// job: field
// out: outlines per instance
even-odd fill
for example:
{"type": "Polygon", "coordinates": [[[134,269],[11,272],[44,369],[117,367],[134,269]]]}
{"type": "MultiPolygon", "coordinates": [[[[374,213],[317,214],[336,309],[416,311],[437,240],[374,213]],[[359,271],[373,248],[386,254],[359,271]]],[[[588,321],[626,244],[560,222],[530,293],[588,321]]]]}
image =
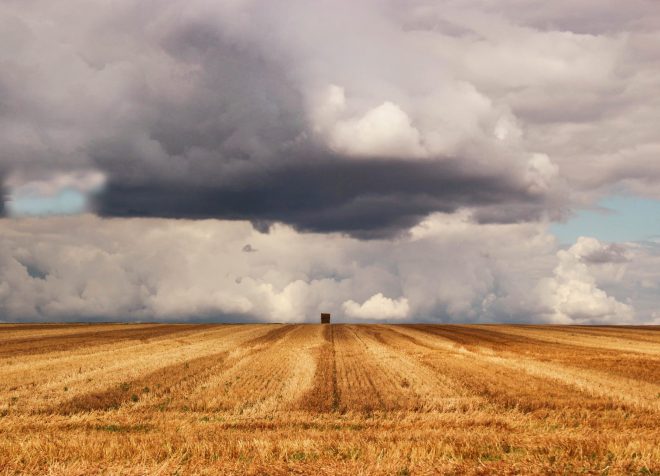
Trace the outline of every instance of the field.
{"type": "Polygon", "coordinates": [[[613,327],[382,325],[156,325],[138,324],[16,325],[0,325],[0,474],[286,474],[293,472],[308,474],[660,474],[660,327],[613,327]]]}

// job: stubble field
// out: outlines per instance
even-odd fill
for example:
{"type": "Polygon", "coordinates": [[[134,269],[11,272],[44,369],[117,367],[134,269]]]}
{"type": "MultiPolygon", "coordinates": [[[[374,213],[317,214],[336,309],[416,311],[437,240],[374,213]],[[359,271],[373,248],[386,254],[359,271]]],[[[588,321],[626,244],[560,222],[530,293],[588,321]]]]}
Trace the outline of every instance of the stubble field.
{"type": "Polygon", "coordinates": [[[0,474],[286,474],[294,471],[304,474],[660,474],[660,327],[449,326],[431,325],[178,325],[115,324],[85,325],[8,325],[0,325],[0,474]]]}

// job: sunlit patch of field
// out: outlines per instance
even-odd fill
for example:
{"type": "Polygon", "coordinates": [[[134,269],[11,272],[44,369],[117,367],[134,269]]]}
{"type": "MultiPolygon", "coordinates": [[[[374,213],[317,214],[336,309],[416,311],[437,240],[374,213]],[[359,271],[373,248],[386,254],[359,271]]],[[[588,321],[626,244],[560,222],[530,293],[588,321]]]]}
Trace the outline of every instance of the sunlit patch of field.
{"type": "Polygon", "coordinates": [[[304,474],[660,474],[660,327],[478,326],[412,325],[101,325],[0,325],[0,474],[287,474],[294,471],[304,474]]]}

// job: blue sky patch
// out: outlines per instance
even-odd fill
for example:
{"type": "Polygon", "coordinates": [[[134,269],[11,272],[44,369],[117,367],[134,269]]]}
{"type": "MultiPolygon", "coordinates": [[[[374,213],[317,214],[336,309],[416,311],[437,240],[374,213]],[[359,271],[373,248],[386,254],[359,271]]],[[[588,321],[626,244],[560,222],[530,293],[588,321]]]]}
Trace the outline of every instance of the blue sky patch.
{"type": "Polygon", "coordinates": [[[57,215],[64,215],[82,213],[87,210],[87,199],[86,194],[77,190],[70,188],[64,188],[54,195],[50,196],[44,196],[32,194],[26,195],[19,194],[12,196],[6,205],[8,211],[11,216],[34,216],[57,215]]]}
{"type": "Polygon", "coordinates": [[[556,223],[550,226],[550,230],[559,240],[563,244],[573,244],[579,236],[591,236],[603,241],[614,242],[646,240],[655,236],[660,236],[660,200],[655,200],[632,196],[614,195],[602,199],[596,207],[578,210],[573,217],[564,223],[556,223]]]}

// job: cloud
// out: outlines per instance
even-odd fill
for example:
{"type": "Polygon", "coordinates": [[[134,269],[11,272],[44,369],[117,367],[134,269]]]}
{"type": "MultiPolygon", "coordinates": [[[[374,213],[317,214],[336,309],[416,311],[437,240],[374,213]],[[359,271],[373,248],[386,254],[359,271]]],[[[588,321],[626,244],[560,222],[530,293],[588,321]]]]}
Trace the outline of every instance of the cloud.
{"type": "Polygon", "coordinates": [[[592,264],[625,263],[630,261],[626,247],[618,243],[602,244],[595,240],[584,239],[579,240],[577,246],[579,246],[578,252],[584,262],[592,264]]]}
{"type": "Polygon", "coordinates": [[[7,200],[6,191],[4,185],[3,183],[2,185],[2,177],[0,174],[0,220],[5,214],[5,203],[7,200]]]}
{"type": "Polygon", "coordinates": [[[629,323],[633,320],[634,310],[630,305],[619,301],[598,287],[597,276],[589,265],[601,265],[605,263],[622,263],[623,248],[617,245],[606,245],[593,238],[580,237],[574,245],[567,250],[560,250],[557,254],[559,262],[554,271],[554,277],[542,280],[539,284],[541,299],[549,307],[552,321],[559,324],[579,323],[583,324],[606,323],[629,323]]]}
{"type": "Polygon", "coordinates": [[[92,171],[79,170],[66,173],[61,173],[45,178],[31,180],[19,175],[9,177],[6,182],[12,194],[25,195],[51,196],[60,193],[62,189],[73,189],[85,193],[95,192],[102,188],[105,182],[105,177],[97,171],[92,171]]]}
{"type": "MultiPolygon", "coordinates": [[[[364,237],[396,235],[432,212],[470,207],[480,222],[561,219],[572,205],[587,205],[615,188],[658,198],[660,171],[655,158],[660,147],[656,131],[659,115],[660,56],[653,47],[660,37],[660,13],[643,0],[627,2],[561,1],[543,7],[520,1],[412,2],[404,6],[396,1],[343,4],[325,1],[313,5],[296,0],[280,5],[254,0],[220,4],[203,0],[176,2],[124,0],[89,11],[80,0],[56,8],[44,0],[28,3],[6,2],[1,6],[0,133],[2,174],[44,177],[80,170],[98,170],[111,186],[98,197],[99,207],[109,216],[215,217],[267,222],[282,221],[303,230],[342,231],[364,237]],[[371,188],[356,161],[366,161],[374,171],[394,167],[404,182],[417,179],[421,160],[448,172],[457,192],[449,200],[432,197],[422,206],[393,208],[389,217],[363,221],[365,203],[374,203],[371,188]],[[263,205],[262,189],[277,193],[292,183],[285,178],[289,170],[299,181],[318,167],[310,182],[323,190],[348,188],[350,197],[340,208],[317,197],[318,221],[263,205]],[[485,177],[499,192],[484,203],[473,177],[485,177]],[[215,194],[241,206],[204,205],[215,194]],[[331,161],[343,175],[321,179],[331,161]],[[180,209],[170,203],[186,196],[180,209]]],[[[401,199],[401,190],[393,186],[391,192],[378,191],[377,208],[401,199]]]]}
{"type": "MultiPolygon", "coordinates": [[[[331,312],[338,323],[358,319],[396,321],[455,322],[530,322],[601,323],[648,322],[657,307],[657,249],[626,245],[631,261],[590,264],[583,259],[595,250],[592,240],[582,239],[569,250],[558,250],[556,240],[538,223],[476,225],[465,211],[457,214],[434,214],[399,239],[365,241],[334,233],[300,233],[288,226],[274,225],[268,234],[258,232],[246,221],[139,219],[104,219],[92,216],[9,219],[0,220],[0,312],[5,320],[77,320],[81,319],[144,320],[215,320],[293,322],[316,322],[319,312],[331,312]],[[239,252],[248,243],[259,252],[239,252]],[[620,302],[621,296],[631,297],[632,301],[620,302]]],[[[601,251],[610,245],[600,244],[601,251]]]]}
{"type": "Polygon", "coordinates": [[[426,155],[421,144],[419,131],[412,126],[411,121],[407,114],[395,104],[388,101],[375,108],[368,111],[362,117],[341,122],[336,125],[331,133],[330,144],[333,149],[346,153],[350,156],[367,157],[409,157],[414,159],[426,155]]]}
{"type": "Polygon", "coordinates": [[[630,243],[626,245],[629,261],[626,265],[626,277],[610,286],[609,292],[614,294],[622,300],[626,300],[633,303],[637,316],[643,316],[648,323],[658,323],[660,304],[657,299],[660,294],[660,279],[657,272],[660,261],[660,242],[656,241],[648,241],[640,243],[630,243]]]}
{"type": "Polygon", "coordinates": [[[382,293],[377,293],[372,296],[362,304],[349,300],[343,303],[342,307],[347,317],[363,319],[380,320],[386,320],[390,319],[394,320],[407,318],[410,311],[408,300],[405,298],[400,298],[396,300],[385,297],[382,293]]]}
{"type": "MultiPolygon", "coordinates": [[[[107,216],[211,217],[285,222],[303,230],[348,232],[362,237],[396,235],[433,212],[465,208],[482,209],[487,221],[519,221],[562,215],[566,196],[554,157],[528,144],[524,127],[506,96],[506,88],[520,85],[479,84],[484,77],[462,63],[466,53],[479,53],[480,44],[470,32],[485,30],[492,45],[512,43],[504,37],[493,36],[484,22],[476,20],[472,10],[446,9],[447,21],[467,32],[458,36],[422,23],[424,4],[415,5],[412,15],[394,4],[367,3],[349,6],[327,1],[313,7],[297,0],[276,8],[267,2],[248,1],[222,5],[201,1],[167,3],[123,1],[89,13],[75,1],[58,10],[42,0],[23,6],[3,4],[7,66],[0,70],[3,97],[11,98],[0,112],[2,123],[3,164],[17,174],[55,175],[81,169],[96,169],[107,177],[109,186],[98,198],[99,210],[107,216]],[[449,177],[438,182],[430,197],[414,196],[394,184],[389,191],[372,184],[357,161],[364,161],[377,177],[397,172],[406,189],[424,170],[449,177]],[[286,213],[290,203],[306,201],[298,195],[307,188],[347,191],[347,199],[337,205],[337,192],[311,198],[305,212],[286,213]],[[294,176],[297,189],[284,198],[287,207],[264,206],[265,192],[277,204],[277,194],[294,183],[288,176],[294,176]],[[388,215],[365,220],[367,209],[389,209],[388,215]],[[76,21],[60,28],[71,9],[77,12],[76,21]],[[324,179],[321,173],[336,166],[336,174],[324,179]],[[400,200],[410,200],[412,206],[388,206],[400,200]],[[327,21],[314,21],[321,14],[327,21]]],[[[566,55],[603,51],[598,40],[564,38],[566,55]]],[[[526,52],[532,59],[551,42],[541,33],[506,24],[513,34],[540,38],[526,52]]],[[[549,80],[538,72],[527,75],[530,83],[549,80]]],[[[501,72],[501,66],[484,61],[484,66],[501,72]]]]}
{"type": "Polygon", "coordinates": [[[339,231],[363,238],[391,236],[409,228],[434,211],[452,212],[464,207],[487,208],[497,204],[510,204],[509,215],[494,218],[494,222],[514,222],[522,216],[526,219],[543,217],[545,196],[533,193],[515,175],[509,174],[496,177],[485,171],[467,171],[460,162],[452,161],[437,162],[401,160],[370,160],[348,161],[330,158],[309,161],[300,159],[288,165],[235,177],[231,183],[203,184],[194,185],[176,182],[128,185],[114,182],[109,183],[97,210],[102,216],[189,218],[219,218],[290,223],[302,231],[328,232],[339,231]]]}

